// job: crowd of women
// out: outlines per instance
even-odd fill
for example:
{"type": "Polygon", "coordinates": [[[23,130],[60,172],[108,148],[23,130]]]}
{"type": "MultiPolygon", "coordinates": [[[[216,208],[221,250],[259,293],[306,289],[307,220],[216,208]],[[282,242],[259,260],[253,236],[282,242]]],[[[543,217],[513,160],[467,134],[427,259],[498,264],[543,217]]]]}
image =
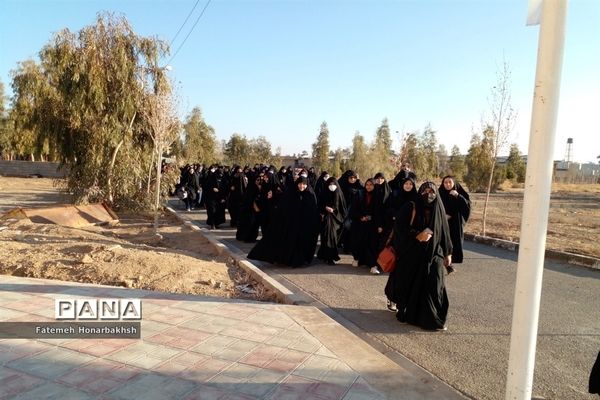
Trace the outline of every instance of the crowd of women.
{"type": "Polygon", "coordinates": [[[340,260],[340,252],[353,255],[353,266],[366,266],[372,275],[382,273],[377,261],[382,248],[391,244],[395,255],[395,269],[390,273],[385,289],[389,310],[394,311],[399,322],[414,324],[428,330],[444,330],[448,308],[445,278],[463,258],[462,248],[464,227],[469,217],[470,205],[469,195],[452,176],[444,177],[439,187],[432,182],[423,182],[417,190],[417,177],[406,164],[390,182],[381,172],[362,183],[356,173],[349,170],[337,179],[323,170],[318,177],[313,168],[277,168],[260,165],[228,168],[219,166],[186,165],[183,169],[177,194],[184,202],[188,211],[196,207],[206,207],[208,227],[215,229],[225,222],[225,209],[229,210],[231,227],[237,227],[236,239],[248,243],[255,243],[247,258],[297,267],[310,265],[315,255],[323,262],[333,265],[340,260]]]}

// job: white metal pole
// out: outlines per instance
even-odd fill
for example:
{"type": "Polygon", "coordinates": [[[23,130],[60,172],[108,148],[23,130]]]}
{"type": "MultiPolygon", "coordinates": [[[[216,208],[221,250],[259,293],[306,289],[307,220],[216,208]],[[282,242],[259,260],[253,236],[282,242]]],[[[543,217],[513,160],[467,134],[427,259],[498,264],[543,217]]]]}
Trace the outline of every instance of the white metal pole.
{"type": "Polygon", "coordinates": [[[567,0],[543,0],[537,64],[526,175],[525,188],[513,313],[506,392],[506,400],[531,400],[539,314],[548,215],[553,167],[553,156],[563,54],[567,0]]]}

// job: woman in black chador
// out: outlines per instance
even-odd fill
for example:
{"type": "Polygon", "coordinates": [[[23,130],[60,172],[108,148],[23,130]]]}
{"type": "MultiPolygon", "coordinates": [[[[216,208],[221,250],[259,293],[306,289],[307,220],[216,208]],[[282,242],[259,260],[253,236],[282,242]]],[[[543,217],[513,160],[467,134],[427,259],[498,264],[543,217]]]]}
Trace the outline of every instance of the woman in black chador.
{"type": "Polygon", "coordinates": [[[317,256],[320,259],[331,265],[340,260],[338,249],[339,240],[344,221],[347,214],[345,199],[336,179],[332,177],[326,181],[318,200],[318,204],[321,221],[321,244],[317,256]]]}
{"type": "Polygon", "coordinates": [[[365,183],[365,192],[356,197],[350,211],[350,216],[352,221],[351,230],[353,257],[355,261],[353,265],[362,265],[376,269],[380,238],[383,224],[383,209],[376,204],[375,185],[372,179],[367,179],[365,183]]]}
{"type": "Polygon", "coordinates": [[[234,173],[230,183],[227,205],[230,217],[230,227],[237,227],[239,216],[239,211],[242,205],[242,201],[247,187],[248,181],[247,177],[245,175],[241,166],[234,166],[234,173]]]}
{"type": "MultiPolygon", "coordinates": [[[[339,186],[342,191],[348,211],[348,215],[344,223],[344,228],[343,228],[340,241],[345,253],[349,254],[353,253],[353,242],[351,231],[352,220],[351,218],[352,208],[364,190],[357,174],[351,170],[347,170],[342,176],[339,181],[339,186]]],[[[353,263],[354,267],[359,264],[353,263]]]]}
{"type": "Polygon", "coordinates": [[[260,176],[256,176],[254,180],[252,180],[245,178],[248,182],[241,201],[239,209],[239,214],[236,235],[236,239],[244,242],[253,243],[257,240],[260,225],[259,216],[259,210],[256,205],[260,192],[260,186],[262,182],[262,178],[260,176]]]}
{"type": "Polygon", "coordinates": [[[308,178],[301,177],[296,180],[295,187],[283,194],[275,212],[275,217],[269,227],[269,234],[262,238],[248,254],[248,258],[296,267],[304,266],[312,261],[316,248],[319,230],[319,217],[315,195],[308,187],[308,178]]]}
{"type": "MultiPolygon", "coordinates": [[[[470,213],[470,200],[469,195],[457,181],[451,176],[447,176],[442,179],[442,184],[439,188],[440,197],[443,202],[449,225],[453,248],[452,259],[452,263],[462,263],[463,259],[464,228],[469,217],[470,213]]],[[[454,269],[449,265],[449,272],[454,269]]]]}
{"type": "Polygon", "coordinates": [[[451,265],[452,244],[448,225],[443,204],[439,198],[436,186],[431,182],[424,182],[418,190],[419,198],[414,204],[415,214],[411,225],[413,203],[407,203],[398,214],[394,227],[393,244],[397,259],[396,269],[390,274],[385,290],[387,298],[396,303],[397,309],[396,317],[401,322],[406,322],[428,330],[446,330],[445,326],[449,303],[445,286],[445,266],[451,265]]]}
{"type": "Polygon", "coordinates": [[[223,170],[219,168],[211,175],[207,179],[205,187],[203,191],[206,197],[207,221],[207,225],[209,225],[210,229],[214,229],[225,222],[225,214],[226,200],[228,193],[228,187],[225,179],[223,170]]]}

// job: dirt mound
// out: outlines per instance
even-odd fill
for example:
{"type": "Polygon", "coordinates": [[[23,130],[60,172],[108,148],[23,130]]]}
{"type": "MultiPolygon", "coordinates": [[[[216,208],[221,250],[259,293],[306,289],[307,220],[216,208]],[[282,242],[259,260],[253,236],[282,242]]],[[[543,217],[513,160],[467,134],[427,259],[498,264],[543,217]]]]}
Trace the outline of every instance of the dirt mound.
{"type": "Polygon", "coordinates": [[[3,250],[0,260],[0,274],[101,284],[169,292],[264,300],[274,300],[273,296],[224,256],[219,256],[205,238],[189,229],[170,216],[164,216],[160,219],[159,236],[154,235],[151,218],[144,214],[119,215],[120,223],[110,226],[92,226],[84,228],[71,228],[48,224],[36,224],[24,219],[6,219],[0,225],[0,246],[3,250]],[[255,289],[248,294],[247,286],[255,289]]]}

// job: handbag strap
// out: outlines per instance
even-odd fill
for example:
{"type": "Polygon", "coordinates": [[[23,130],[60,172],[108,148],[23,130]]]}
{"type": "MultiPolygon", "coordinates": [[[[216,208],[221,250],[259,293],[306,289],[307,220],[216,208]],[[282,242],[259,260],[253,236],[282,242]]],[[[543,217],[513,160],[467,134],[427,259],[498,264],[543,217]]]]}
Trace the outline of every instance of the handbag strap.
{"type": "MultiPolygon", "coordinates": [[[[416,214],[416,206],[413,200],[409,202],[413,205],[412,206],[411,218],[409,226],[412,227],[416,214]]],[[[393,231],[393,227],[388,238],[386,242],[385,247],[389,246],[390,243],[393,237],[394,229],[393,231]]]]}

